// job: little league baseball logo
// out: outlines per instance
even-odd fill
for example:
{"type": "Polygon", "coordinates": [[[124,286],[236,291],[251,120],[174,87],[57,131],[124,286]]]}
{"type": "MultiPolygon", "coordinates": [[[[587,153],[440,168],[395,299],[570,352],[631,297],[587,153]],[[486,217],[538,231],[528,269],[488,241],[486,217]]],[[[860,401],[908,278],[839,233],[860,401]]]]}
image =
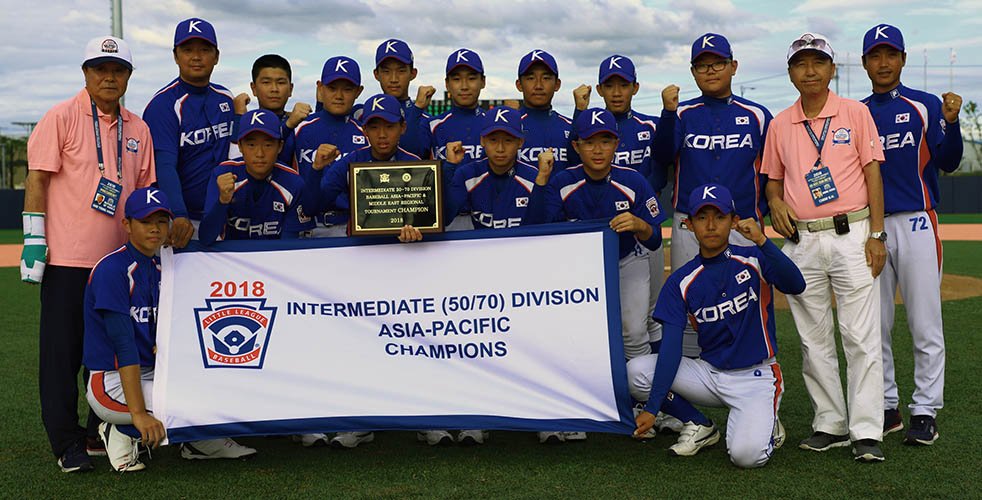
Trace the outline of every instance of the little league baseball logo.
{"type": "Polygon", "coordinates": [[[205,368],[246,368],[261,369],[266,353],[277,307],[266,307],[266,299],[215,299],[206,301],[206,307],[194,309],[200,347],[205,368]]]}

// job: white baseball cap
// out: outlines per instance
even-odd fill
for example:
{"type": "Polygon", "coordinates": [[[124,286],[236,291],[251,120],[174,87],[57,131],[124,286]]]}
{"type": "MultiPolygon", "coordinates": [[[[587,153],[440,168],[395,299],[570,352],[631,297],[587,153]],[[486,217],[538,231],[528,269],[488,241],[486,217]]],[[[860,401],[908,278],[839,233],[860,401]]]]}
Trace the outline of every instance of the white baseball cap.
{"type": "Polygon", "coordinates": [[[834,52],[826,36],[818,33],[804,33],[799,38],[792,42],[788,50],[787,59],[789,63],[795,54],[803,51],[810,50],[816,51],[827,55],[830,59],[834,60],[834,52]]]}
{"type": "Polygon", "coordinates": [[[82,65],[85,66],[95,66],[107,62],[116,62],[121,64],[131,70],[133,69],[132,58],[130,49],[127,43],[122,39],[110,36],[104,36],[91,39],[86,46],[84,59],[82,65]]]}

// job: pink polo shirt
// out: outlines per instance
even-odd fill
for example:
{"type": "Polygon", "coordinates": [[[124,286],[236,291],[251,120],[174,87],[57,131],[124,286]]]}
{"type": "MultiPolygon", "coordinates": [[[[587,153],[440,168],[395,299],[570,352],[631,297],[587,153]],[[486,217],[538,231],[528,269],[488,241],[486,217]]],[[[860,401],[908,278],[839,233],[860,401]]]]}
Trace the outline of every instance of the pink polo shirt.
{"type": "Polygon", "coordinates": [[[816,118],[808,120],[803,113],[800,97],[793,105],[779,113],[771,122],[765,142],[761,171],[771,179],[784,180],[784,200],[801,220],[812,220],[860,210],[869,204],[869,197],[862,168],[874,160],[884,162],[884,155],[875,124],[867,107],[860,102],[840,97],[830,90],[825,105],[816,118]],[[838,199],[816,206],[805,177],[812,169],[818,156],[816,147],[802,124],[808,121],[817,139],[821,137],[821,133],[826,117],[832,117],[822,152],[822,163],[828,167],[839,195],[838,199]]]}
{"type": "MultiPolygon", "coordinates": [[[[51,172],[46,199],[45,231],[49,250],[49,263],[57,266],[92,268],[104,256],[128,240],[122,224],[124,202],[131,192],[155,181],[153,150],[149,128],[142,119],[121,107],[120,114],[123,120],[123,191],[114,218],[97,211],[91,207],[101,174],[98,165],[90,98],[84,87],[76,96],[56,105],[43,116],[34,129],[28,141],[28,162],[30,170],[51,172]]],[[[114,182],[118,181],[116,120],[98,111],[106,177],[114,182]]]]}

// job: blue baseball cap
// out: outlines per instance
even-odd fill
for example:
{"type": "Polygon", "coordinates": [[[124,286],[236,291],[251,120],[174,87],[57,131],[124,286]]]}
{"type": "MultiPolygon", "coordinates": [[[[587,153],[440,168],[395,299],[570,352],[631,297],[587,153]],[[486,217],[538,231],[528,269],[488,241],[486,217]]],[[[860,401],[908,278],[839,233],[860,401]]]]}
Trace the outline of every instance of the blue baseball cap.
{"type": "Polygon", "coordinates": [[[521,58],[518,70],[518,75],[519,77],[526,73],[532,65],[538,63],[543,64],[558,77],[558,66],[554,57],[546,51],[536,48],[521,58]]]}
{"type": "Polygon", "coordinates": [[[375,62],[377,68],[386,59],[393,58],[405,64],[414,65],[414,59],[413,54],[407,43],[398,39],[390,39],[381,43],[376,50],[375,62]]]}
{"type": "Polygon", "coordinates": [[[173,214],[169,206],[168,200],[162,189],[151,187],[145,187],[134,191],[130,194],[125,203],[124,214],[126,218],[143,219],[152,214],[159,211],[163,211],[173,218],[173,214]]]}
{"type": "Polygon", "coordinates": [[[730,45],[727,39],[723,35],[712,33],[706,33],[698,38],[692,45],[690,63],[695,61],[701,55],[705,53],[712,53],[731,60],[733,57],[730,45]]]}
{"type": "Polygon", "coordinates": [[[451,53],[447,60],[446,69],[447,76],[455,69],[460,66],[464,66],[470,68],[483,75],[484,69],[480,56],[475,52],[469,49],[462,48],[451,53]]]}
{"type": "Polygon", "coordinates": [[[502,131],[520,139],[524,139],[525,132],[519,111],[505,106],[498,106],[486,112],[484,118],[483,128],[481,132],[481,138],[497,131],[502,131]]]}
{"type": "Polygon", "coordinates": [[[240,141],[252,132],[260,132],[265,134],[274,139],[278,140],[282,139],[282,125],[279,117],[271,111],[263,109],[247,111],[240,119],[238,127],[239,132],[236,140],[240,141]]]}
{"type": "Polygon", "coordinates": [[[363,105],[363,114],[361,119],[362,123],[367,124],[372,118],[380,118],[389,123],[398,123],[404,119],[402,107],[396,98],[387,94],[377,94],[367,99],[363,105]]]}
{"type": "Polygon", "coordinates": [[[863,50],[863,56],[867,55],[874,47],[881,45],[887,45],[905,53],[905,48],[903,36],[900,30],[893,26],[885,24],[880,24],[867,31],[864,37],[863,50]]]}
{"type": "Polygon", "coordinates": [[[361,86],[361,79],[360,68],[358,64],[354,59],[344,56],[337,56],[331,58],[326,61],[323,67],[321,77],[321,84],[326,85],[339,79],[345,79],[357,86],[361,86]]]}
{"type": "Polygon", "coordinates": [[[576,135],[579,139],[587,139],[599,133],[609,133],[619,138],[615,116],[610,111],[599,108],[590,108],[580,113],[574,123],[574,128],[576,135]]]}
{"type": "Polygon", "coordinates": [[[708,205],[716,207],[722,214],[726,215],[735,212],[735,205],[731,193],[726,187],[719,184],[705,184],[694,189],[689,196],[689,205],[690,215],[694,215],[698,213],[700,209],[708,205]]]}
{"type": "Polygon", "coordinates": [[[600,65],[599,72],[599,83],[603,83],[610,78],[614,76],[619,76],[623,78],[628,82],[633,83],[637,81],[636,70],[633,61],[628,57],[615,54],[603,60],[600,65]]]}
{"type": "Polygon", "coordinates": [[[179,23],[175,29],[174,46],[175,48],[189,40],[195,38],[204,40],[218,48],[217,38],[214,27],[208,21],[198,18],[189,18],[179,23]]]}

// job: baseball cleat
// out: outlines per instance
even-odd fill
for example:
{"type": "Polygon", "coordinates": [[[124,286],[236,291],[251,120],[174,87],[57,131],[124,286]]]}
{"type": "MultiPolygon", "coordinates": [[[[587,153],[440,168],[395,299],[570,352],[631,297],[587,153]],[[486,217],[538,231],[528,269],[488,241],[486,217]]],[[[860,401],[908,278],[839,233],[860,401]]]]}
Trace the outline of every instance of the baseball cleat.
{"type": "Polygon", "coordinates": [[[910,427],[905,436],[904,443],[911,445],[932,445],[939,436],[936,423],[935,418],[927,415],[916,415],[911,417],[910,422],[910,427]]]}
{"type": "Polygon", "coordinates": [[[779,418],[776,418],[775,424],[772,435],[772,439],[774,450],[782,447],[786,439],[786,431],[784,427],[779,418]]]}
{"type": "Polygon", "coordinates": [[[585,441],[587,438],[587,432],[562,432],[564,441],[585,441]]]}
{"type": "Polygon", "coordinates": [[[669,448],[669,454],[676,456],[692,456],[699,452],[702,448],[714,445],[720,440],[720,434],[718,430],[712,422],[707,426],[688,421],[684,426],[676,443],[669,448]]]}
{"type": "Polygon", "coordinates": [[[257,453],[255,449],[241,445],[229,438],[221,438],[217,439],[195,441],[181,444],[181,457],[188,460],[205,459],[243,459],[252,457],[257,453]]]}
{"type": "Polygon", "coordinates": [[[454,441],[453,437],[447,430],[429,430],[427,431],[418,431],[416,435],[417,441],[426,442],[429,446],[446,445],[451,445],[454,441]]]}
{"type": "Polygon", "coordinates": [[[99,426],[99,430],[102,440],[106,447],[106,452],[108,456],[112,469],[119,472],[133,472],[143,470],[147,467],[139,460],[138,439],[126,435],[119,431],[117,427],[106,422],[102,422],[99,426]]]}
{"type": "Polygon", "coordinates": [[[556,444],[561,443],[565,441],[564,433],[560,432],[538,432],[537,434],[540,444],[556,444]]]}
{"type": "MultiPolygon", "coordinates": [[[[641,435],[633,436],[636,439],[642,440],[655,438],[657,435],[657,425],[658,421],[656,416],[655,424],[647,431],[641,435]]],[[[639,403],[633,407],[633,414],[636,419],[641,413],[645,411],[643,403],[639,403]]],[[[658,415],[663,415],[660,411],[658,415]]]]}
{"type": "Polygon", "coordinates": [[[312,433],[308,434],[304,434],[297,436],[298,440],[302,445],[304,447],[321,447],[328,446],[329,442],[329,439],[327,435],[322,433],[312,433]]]}
{"type": "Polygon", "coordinates": [[[93,437],[86,437],[86,453],[91,457],[103,457],[107,456],[106,447],[102,439],[97,436],[93,437]]]}
{"type": "Polygon", "coordinates": [[[330,441],[330,447],[337,449],[348,449],[355,448],[361,444],[366,443],[371,443],[374,439],[374,432],[338,432],[330,441]]]}
{"type": "Polygon", "coordinates": [[[654,427],[658,431],[663,433],[668,432],[679,434],[684,427],[684,423],[682,421],[675,417],[662,412],[659,412],[656,416],[654,427]]]}
{"type": "Polygon", "coordinates": [[[899,409],[887,409],[884,413],[883,435],[885,436],[891,433],[904,429],[903,419],[899,409]]]}
{"type": "Polygon", "coordinates": [[[457,443],[464,445],[476,445],[483,444],[485,440],[489,438],[489,432],[481,430],[461,430],[457,437],[457,443]]]}
{"type": "Polygon", "coordinates": [[[885,458],[879,446],[879,442],[873,439],[863,439],[853,442],[853,453],[856,461],[867,463],[880,462],[884,461],[885,458]]]}
{"type": "Polygon", "coordinates": [[[832,448],[849,446],[849,435],[834,435],[819,431],[810,436],[799,443],[799,449],[822,452],[832,448]]]}
{"type": "Polygon", "coordinates": [[[94,468],[89,457],[86,453],[81,443],[75,443],[70,446],[57,461],[58,464],[62,471],[67,473],[76,472],[84,472],[93,470],[94,468]]]}

